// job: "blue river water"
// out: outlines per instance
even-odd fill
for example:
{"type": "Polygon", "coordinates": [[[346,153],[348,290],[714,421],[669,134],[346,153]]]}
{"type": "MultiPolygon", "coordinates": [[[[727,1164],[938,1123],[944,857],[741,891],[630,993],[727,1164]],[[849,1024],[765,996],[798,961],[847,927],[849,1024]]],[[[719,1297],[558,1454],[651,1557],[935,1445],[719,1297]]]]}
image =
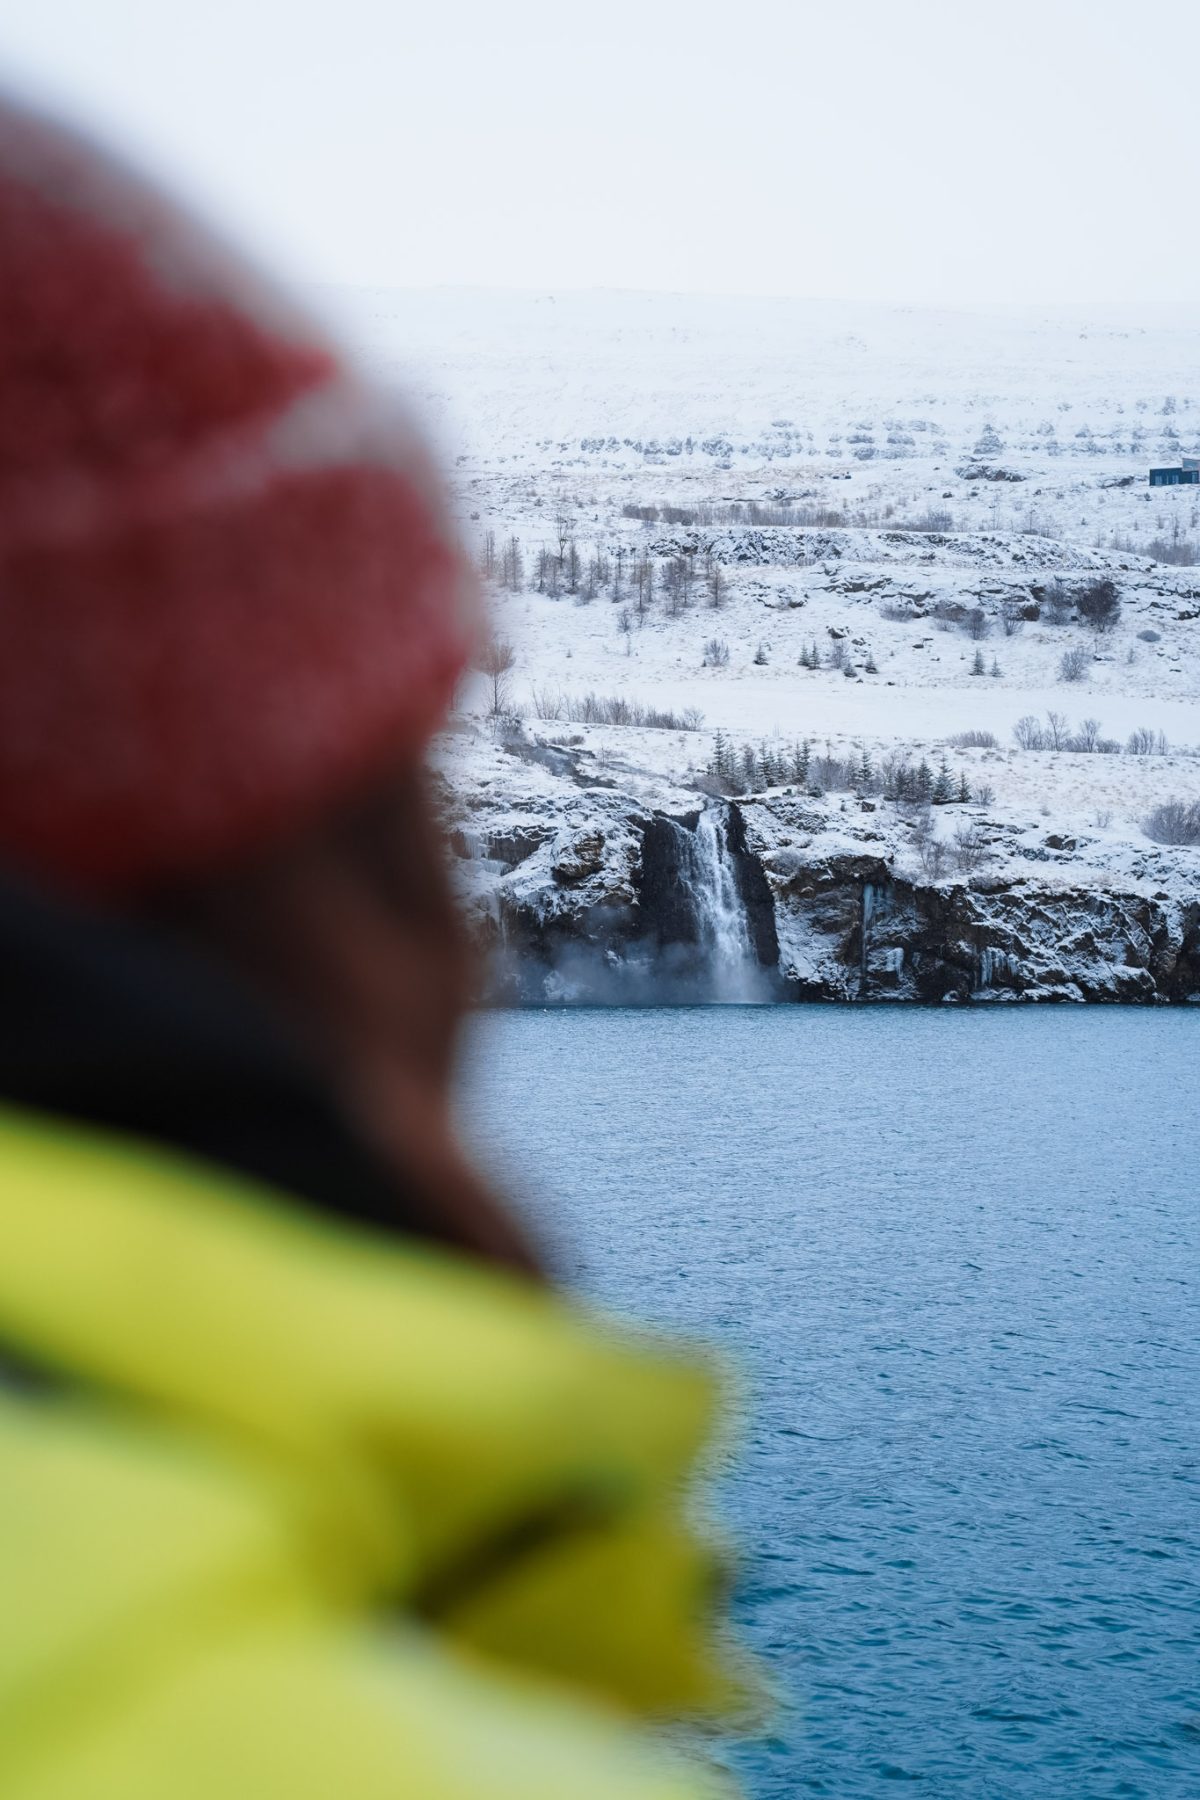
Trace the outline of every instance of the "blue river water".
{"type": "Polygon", "coordinates": [[[611,1306],[716,1341],[747,1376],[739,1457],[720,1498],[743,1548],[737,1611],[746,1637],[767,1660],[782,1697],[768,1736],[727,1754],[753,1800],[820,1794],[863,1800],[898,1792],[986,1800],[1200,1800],[1200,1010],[719,1007],[505,1013],[480,1020],[470,1045],[464,1102],[469,1130],[542,1226],[568,1279],[611,1306]]]}

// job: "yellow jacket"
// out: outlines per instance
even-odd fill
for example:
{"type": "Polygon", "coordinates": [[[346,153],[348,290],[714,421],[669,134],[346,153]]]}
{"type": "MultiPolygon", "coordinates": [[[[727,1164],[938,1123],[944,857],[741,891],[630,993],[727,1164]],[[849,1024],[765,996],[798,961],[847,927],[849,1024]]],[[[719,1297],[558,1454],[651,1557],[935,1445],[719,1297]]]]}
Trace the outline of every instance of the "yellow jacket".
{"type": "Polygon", "coordinates": [[[693,1360],[602,1330],[552,1295],[438,1252],[325,1222],[224,1171],[104,1135],[0,1110],[0,1359],[15,1375],[0,1381],[0,1791],[7,1800],[672,1800],[709,1792],[709,1778],[647,1746],[630,1716],[719,1711],[736,1697],[705,1625],[714,1559],[683,1522],[682,1490],[709,1428],[712,1378],[693,1360]]]}

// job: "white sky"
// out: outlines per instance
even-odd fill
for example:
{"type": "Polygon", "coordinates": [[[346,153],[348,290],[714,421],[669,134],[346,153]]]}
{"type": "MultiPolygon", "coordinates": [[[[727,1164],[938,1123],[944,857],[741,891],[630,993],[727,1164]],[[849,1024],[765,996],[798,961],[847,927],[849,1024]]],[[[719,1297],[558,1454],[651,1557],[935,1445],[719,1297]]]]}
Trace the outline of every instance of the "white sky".
{"type": "Polygon", "coordinates": [[[660,0],[428,0],[418,9],[398,0],[0,0],[0,62],[8,85],[65,105],[156,165],[266,258],[305,280],[411,286],[448,283],[535,288],[619,287],[937,302],[1200,301],[1200,233],[1196,229],[1200,0],[785,0],[779,4],[660,0]]]}

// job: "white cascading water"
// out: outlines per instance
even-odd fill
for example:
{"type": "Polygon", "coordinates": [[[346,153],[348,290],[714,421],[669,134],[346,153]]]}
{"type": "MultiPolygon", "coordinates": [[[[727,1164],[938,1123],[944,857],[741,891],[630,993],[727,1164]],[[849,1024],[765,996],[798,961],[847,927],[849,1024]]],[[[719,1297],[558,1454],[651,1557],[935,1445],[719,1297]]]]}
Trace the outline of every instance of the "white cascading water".
{"type": "Polygon", "coordinates": [[[686,840],[681,861],[690,883],[701,950],[705,953],[712,982],[712,999],[730,1004],[760,999],[762,982],[729,844],[727,818],[723,809],[712,807],[701,813],[694,831],[681,833],[686,840]]]}

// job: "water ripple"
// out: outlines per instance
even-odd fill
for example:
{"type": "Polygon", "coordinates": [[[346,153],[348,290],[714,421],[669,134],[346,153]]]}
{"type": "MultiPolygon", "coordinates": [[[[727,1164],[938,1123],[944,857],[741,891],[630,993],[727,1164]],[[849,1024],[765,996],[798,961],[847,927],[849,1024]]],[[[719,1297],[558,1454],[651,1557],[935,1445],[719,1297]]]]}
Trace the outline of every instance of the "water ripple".
{"type": "Polygon", "coordinates": [[[485,1021],[472,1048],[470,1124],[494,1159],[497,1144],[577,1282],[612,1305],[720,1339],[746,1368],[754,1404],[720,1498],[745,1548],[737,1605],[747,1633],[770,1660],[787,1695],[770,1739],[729,1751],[754,1800],[817,1794],[873,1800],[905,1784],[923,1796],[997,1800],[1200,1800],[1200,1211],[1196,1203],[1200,1014],[1103,1009],[987,1014],[914,1009],[728,1008],[671,1011],[518,1014],[485,1021]]]}

